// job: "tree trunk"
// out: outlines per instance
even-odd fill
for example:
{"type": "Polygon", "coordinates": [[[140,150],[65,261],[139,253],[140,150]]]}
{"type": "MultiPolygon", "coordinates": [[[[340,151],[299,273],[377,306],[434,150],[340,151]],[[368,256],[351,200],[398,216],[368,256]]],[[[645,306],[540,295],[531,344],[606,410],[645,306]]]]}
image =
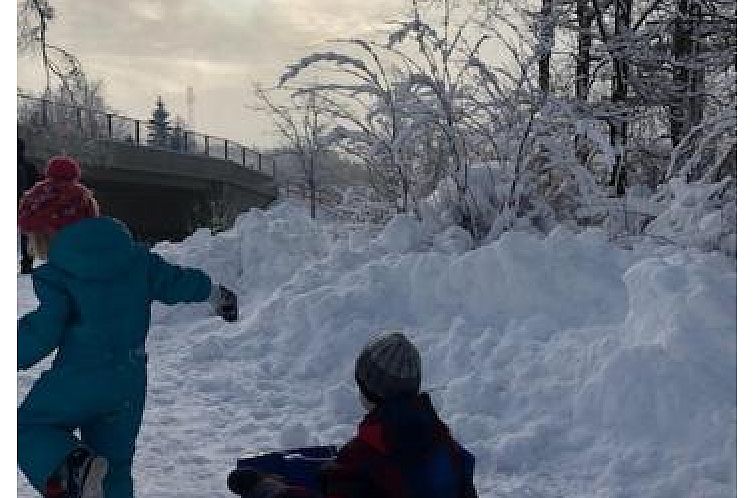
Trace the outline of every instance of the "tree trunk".
{"type": "MultiPolygon", "coordinates": [[[[628,86],[627,82],[628,76],[628,62],[624,57],[616,56],[613,59],[614,73],[612,83],[612,94],[611,99],[618,116],[610,121],[610,141],[615,153],[610,185],[616,186],[616,195],[621,198],[625,193],[627,175],[626,166],[627,123],[624,113],[625,109],[622,105],[627,100],[628,86]]],[[[629,33],[631,22],[632,0],[614,0],[615,15],[614,20],[614,38],[619,41],[629,33]]]]}
{"type": "Polygon", "coordinates": [[[409,185],[408,179],[404,175],[402,178],[403,201],[403,213],[407,213],[408,211],[409,185]]]}
{"type": "Polygon", "coordinates": [[[311,160],[309,177],[310,197],[310,215],[313,220],[316,216],[316,194],[315,171],[315,153],[313,152],[311,156],[311,160]]]}
{"type": "MultiPolygon", "coordinates": [[[[589,88],[590,55],[592,39],[591,27],[593,18],[589,5],[589,0],[577,0],[578,42],[578,50],[576,63],[575,86],[576,99],[581,107],[587,104],[589,88]]],[[[586,164],[588,153],[585,134],[578,133],[575,139],[576,155],[582,165],[586,164]]]]}
{"type": "Polygon", "coordinates": [[[316,89],[309,89],[303,128],[305,136],[306,149],[308,153],[306,158],[309,162],[308,175],[308,184],[310,192],[310,215],[313,220],[316,216],[316,192],[315,171],[318,158],[317,156],[319,151],[318,134],[319,130],[318,123],[318,113],[316,89]]]}
{"type": "Polygon", "coordinates": [[[692,55],[695,67],[690,70],[689,116],[690,120],[689,128],[693,127],[701,123],[703,118],[704,100],[704,69],[699,67],[700,63],[702,47],[700,33],[702,29],[702,8],[701,3],[697,0],[690,7],[690,11],[692,26],[692,55]]]}
{"type": "Polygon", "coordinates": [[[540,31],[539,40],[540,48],[539,53],[539,82],[540,90],[545,94],[549,93],[550,89],[550,63],[552,48],[553,34],[554,26],[552,14],[553,5],[551,0],[542,0],[542,4],[540,14],[540,31]]]}
{"type": "Polygon", "coordinates": [[[672,56],[673,74],[673,82],[670,109],[670,128],[673,147],[677,146],[695,125],[701,122],[703,107],[702,91],[703,77],[703,69],[694,68],[695,56],[699,49],[699,43],[694,36],[701,21],[701,7],[697,0],[677,0],[677,11],[673,26],[672,56]]]}

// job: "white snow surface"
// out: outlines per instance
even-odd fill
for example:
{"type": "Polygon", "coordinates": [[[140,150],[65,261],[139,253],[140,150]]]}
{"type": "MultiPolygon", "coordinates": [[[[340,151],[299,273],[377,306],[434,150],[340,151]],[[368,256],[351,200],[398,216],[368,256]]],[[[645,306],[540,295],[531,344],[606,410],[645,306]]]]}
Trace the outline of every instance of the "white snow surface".
{"type": "MultiPolygon", "coordinates": [[[[374,332],[401,328],[417,343],[423,357],[424,383],[456,437],[476,455],[476,484],[481,497],[733,497],[736,493],[736,262],[716,253],[646,247],[629,251],[614,247],[599,230],[576,234],[558,228],[547,237],[513,232],[470,252],[458,233],[428,234],[411,218],[397,217],[381,230],[309,220],[305,208],[281,203],[268,211],[254,210],[241,216],[233,229],[215,236],[202,229],[180,244],[161,244],[155,249],[173,262],[199,267],[240,294],[240,322],[228,324],[210,315],[207,304],[153,307],[154,320],[147,345],[150,367],[147,403],[134,466],[138,497],[230,497],[224,482],[237,457],[248,451],[347,441],[362,415],[352,374],[356,353],[374,332]]],[[[19,316],[37,305],[28,277],[18,278],[19,316]]],[[[38,375],[41,367],[18,375],[18,402],[38,375]]],[[[35,496],[19,472],[19,497],[35,496]]]]}

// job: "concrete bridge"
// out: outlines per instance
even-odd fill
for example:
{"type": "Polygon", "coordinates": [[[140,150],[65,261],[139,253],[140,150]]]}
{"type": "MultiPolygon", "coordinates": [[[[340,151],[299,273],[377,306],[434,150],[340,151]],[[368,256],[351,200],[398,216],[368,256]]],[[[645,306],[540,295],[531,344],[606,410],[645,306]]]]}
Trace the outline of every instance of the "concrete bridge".
{"type": "Polygon", "coordinates": [[[170,130],[183,142],[156,145],[141,128],[146,127],[148,122],[90,110],[58,105],[47,101],[23,97],[24,109],[19,99],[18,136],[26,141],[26,155],[40,169],[50,156],[63,153],[72,155],[81,162],[83,182],[93,189],[104,214],[122,219],[138,239],[150,242],[161,240],[179,240],[192,233],[197,227],[228,228],[239,213],[254,207],[265,207],[278,197],[274,179],[274,158],[264,156],[235,142],[186,130],[170,130]]]}

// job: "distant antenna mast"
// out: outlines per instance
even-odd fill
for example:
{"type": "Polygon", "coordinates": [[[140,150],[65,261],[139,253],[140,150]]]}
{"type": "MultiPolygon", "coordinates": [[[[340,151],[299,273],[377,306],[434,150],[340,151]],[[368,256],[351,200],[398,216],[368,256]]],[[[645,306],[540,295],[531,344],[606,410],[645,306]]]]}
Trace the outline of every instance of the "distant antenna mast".
{"type": "Polygon", "coordinates": [[[195,124],[194,121],[194,110],[195,100],[194,91],[192,86],[188,86],[186,90],[186,97],[187,119],[187,127],[191,128],[193,129],[195,124]]]}

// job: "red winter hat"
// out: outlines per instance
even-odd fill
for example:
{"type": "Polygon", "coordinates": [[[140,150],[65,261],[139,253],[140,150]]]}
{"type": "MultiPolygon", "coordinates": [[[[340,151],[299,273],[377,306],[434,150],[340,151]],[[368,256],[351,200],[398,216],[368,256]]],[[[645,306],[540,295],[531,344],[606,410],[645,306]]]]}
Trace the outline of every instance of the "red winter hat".
{"type": "Polygon", "coordinates": [[[75,159],[65,156],[55,156],[48,161],[45,179],[37,183],[30,189],[24,193],[19,206],[18,217],[18,226],[23,233],[45,233],[51,235],[61,228],[85,218],[99,216],[99,207],[90,190],[78,182],[81,175],[79,164],[75,159]]]}

